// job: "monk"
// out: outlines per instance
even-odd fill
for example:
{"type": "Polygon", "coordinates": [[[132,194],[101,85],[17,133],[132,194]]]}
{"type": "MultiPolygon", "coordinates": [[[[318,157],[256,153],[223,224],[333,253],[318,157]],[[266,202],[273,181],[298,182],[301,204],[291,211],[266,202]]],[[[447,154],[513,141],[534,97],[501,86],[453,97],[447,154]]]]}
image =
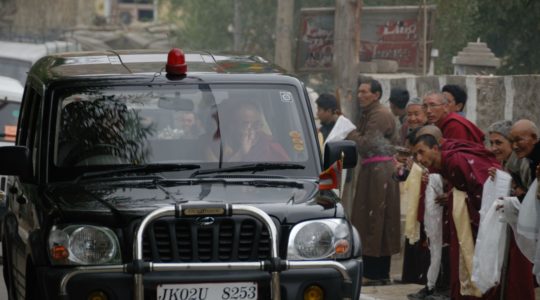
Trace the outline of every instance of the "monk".
{"type": "Polygon", "coordinates": [[[449,139],[458,139],[471,141],[483,145],[484,141],[484,133],[474,124],[465,118],[454,112],[450,112],[448,104],[448,100],[442,93],[436,92],[432,92],[425,95],[423,99],[424,107],[428,118],[428,122],[435,125],[441,129],[444,138],[449,139]]]}
{"type": "MultiPolygon", "coordinates": [[[[416,160],[425,167],[438,173],[456,189],[465,194],[464,201],[464,210],[457,214],[453,213],[450,219],[450,277],[451,299],[479,299],[476,297],[463,295],[462,291],[480,296],[474,286],[467,286],[467,282],[460,278],[460,272],[465,266],[459,259],[467,256],[472,257],[479,224],[479,212],[481,208],[481,200],[483,185],[489,177],[488,169],[492,167],[501,168],[499,164],[492,153],[480,145],[463,141],[446,145],[446,150],[442,149],[435,137],[431,135],[419,135],[413,143],[413,152],[416,160]],[[468,250],[466,240],[471,242],[468,250]],[[469,217],[463,219],[464,215],[469,217]]],[[[498,290],[494,289],[484,294],[481,299],[497,299],[498,290]]],[[[450,212],[454,212],[454,205],[457,211],[458,203],[455,194],[453,199],[448,204],[450,212]]]]}
{"type": "MultiPolygon", "coordinates": [[[[455,112],[452,107],[449,95],[441,92],[429,92],[423,98],[423,106],[428,118],[428,123],[435,125],[442,131],[443,138],[446,140],[450,139],[454,142],[445,142],[440,145],[443,147],[452,147],[461,141],[467,141],[482,145],[484,142],[484,133],[474,124],[461,115],[455,112]]],[[[451,200],[452,193],[450,193],[451,187],[445,184],[445,195],[449,195],[449,197],[441,197],[438,201],[443,207],[444,240],[448,244],[448,235],[449,231],[446,225],[450,224],[449,218],[449,207],[445,203],[451,200]]],[[[448,249],[444,247],[442,259],[441,278],[439,281],[441,291],[445,289],[444,284],[448,285],[448,271],[449,266],[448,249]]]]}

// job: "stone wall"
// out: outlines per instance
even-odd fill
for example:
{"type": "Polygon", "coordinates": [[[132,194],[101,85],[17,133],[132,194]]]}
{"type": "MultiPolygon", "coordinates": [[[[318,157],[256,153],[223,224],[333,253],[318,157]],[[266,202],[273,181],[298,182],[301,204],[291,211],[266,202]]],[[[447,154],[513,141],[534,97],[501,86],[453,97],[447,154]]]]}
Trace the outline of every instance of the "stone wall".
{"type": "Polygon", "coordinates": [[[489,125],[496,121],[505,119],[514,121],[523,118],[528,118],[540,126],[540,75],[496,76],[415,76],[409,75],[388,77],[373,74],[374,78],[380,81],[383,88],[382,102],[387,104],[391,87],[398,87],[407,88],[412,96],[421,96],[429,91],[438,91],[446,84],[456,84],[465,88],[468,95],[468,101],[465,109],[466,117],[477,124],[481,129],[486,130],[489,125]]]}

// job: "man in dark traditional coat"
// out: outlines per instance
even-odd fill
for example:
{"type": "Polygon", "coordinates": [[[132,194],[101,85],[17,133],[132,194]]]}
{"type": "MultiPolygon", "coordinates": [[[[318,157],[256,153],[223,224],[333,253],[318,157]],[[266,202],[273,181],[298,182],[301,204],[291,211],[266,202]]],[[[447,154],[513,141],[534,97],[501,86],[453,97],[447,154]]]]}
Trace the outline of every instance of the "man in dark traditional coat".
{"type": "Polygon", "coordinates": [[[393,254],[400,253],[400,206],[398,182],[392,176],[395,170],[393,159],[394,145],[398,139],[395,119],[389,109],[380,103],[382,92],[381,84],[375,80],[365,82],[360,82],[357,92],[358,101],[362,111],[357,129],[349,134],[348,139],[355,141],[361,158],[352,205],[351,218],[352,223],[359,231],[362,240],[365,284],[377,285],[389,283],[390,259],[393,254]]]}

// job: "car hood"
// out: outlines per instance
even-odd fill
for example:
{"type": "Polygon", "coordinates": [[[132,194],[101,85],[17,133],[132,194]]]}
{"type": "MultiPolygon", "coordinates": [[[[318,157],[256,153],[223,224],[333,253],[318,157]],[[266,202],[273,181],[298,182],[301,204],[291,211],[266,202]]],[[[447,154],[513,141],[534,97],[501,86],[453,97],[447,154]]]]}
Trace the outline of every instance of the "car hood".
{"type": "Polygon", "coordinates": [[[315,181],[308,180],[298,181],[252,180],[218,180],[198,181],[145,181],[131,182],[121,181],[117,182],[82,184],[62,184],[49,189],[48,195],[50,199],[62,213],[83,212],[101,214],[113,213],[117,214],[146,215],[151,211],[162,207],[178,204],[184,205],[208,203],[223,204],[242,204],[255,206],[284,222],[294,222],[314,218],[334,217],[341,206],[337,204],[339,200],[333,192],[320,192],[315,181]]]}

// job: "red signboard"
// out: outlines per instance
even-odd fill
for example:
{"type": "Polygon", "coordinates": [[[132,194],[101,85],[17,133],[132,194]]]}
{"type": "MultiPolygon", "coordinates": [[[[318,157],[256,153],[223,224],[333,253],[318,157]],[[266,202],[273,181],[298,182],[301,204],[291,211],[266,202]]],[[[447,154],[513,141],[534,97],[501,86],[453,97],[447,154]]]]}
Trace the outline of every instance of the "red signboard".
{"type": "Polygon", "coordinates": [[[401,68],[408,67],[414,67],[417,61],[418,49],[418,42],[403,42],[381,43],[375,43],[366,41],[362,41],[361,46],[360,57],[362,61],[370,61],[374,59],[385,59],[397,61],[401,68]]]}
{"type": "Polygon", "coordinates": [[[333,16],[317,16],[313,15],[311,16],[307,16],[302,19],[301,29],[300,27],[302,41],[305,46],[306,54],[304,63],[306,68],[329,68],[332,66],[333,48],[333,16]]]}
{"type": "MultiPolygon", "coordinates": [[[[374,59],[381,59],[398,61],[399,70],[416,71],[421,70],[424,41],[427,45],[427,54],[431,45],[430,37],[431,27],[429,22],[425,37],[422,26],[423,6],[400,6],[398,7],[364,7],[361,19],[361,47],[359,55],[361,61],[370,61],[374,59]]],[[[297,69],[300,71],[319,70],[331,68],[333,55],[334,17],[334,8],[318,8],[316,9],[303,9],[301,13],[301,20],[297,51],[297,69]]],[[[429,21],[435,7],[433,5],[426,8],[429,21]]]]}

